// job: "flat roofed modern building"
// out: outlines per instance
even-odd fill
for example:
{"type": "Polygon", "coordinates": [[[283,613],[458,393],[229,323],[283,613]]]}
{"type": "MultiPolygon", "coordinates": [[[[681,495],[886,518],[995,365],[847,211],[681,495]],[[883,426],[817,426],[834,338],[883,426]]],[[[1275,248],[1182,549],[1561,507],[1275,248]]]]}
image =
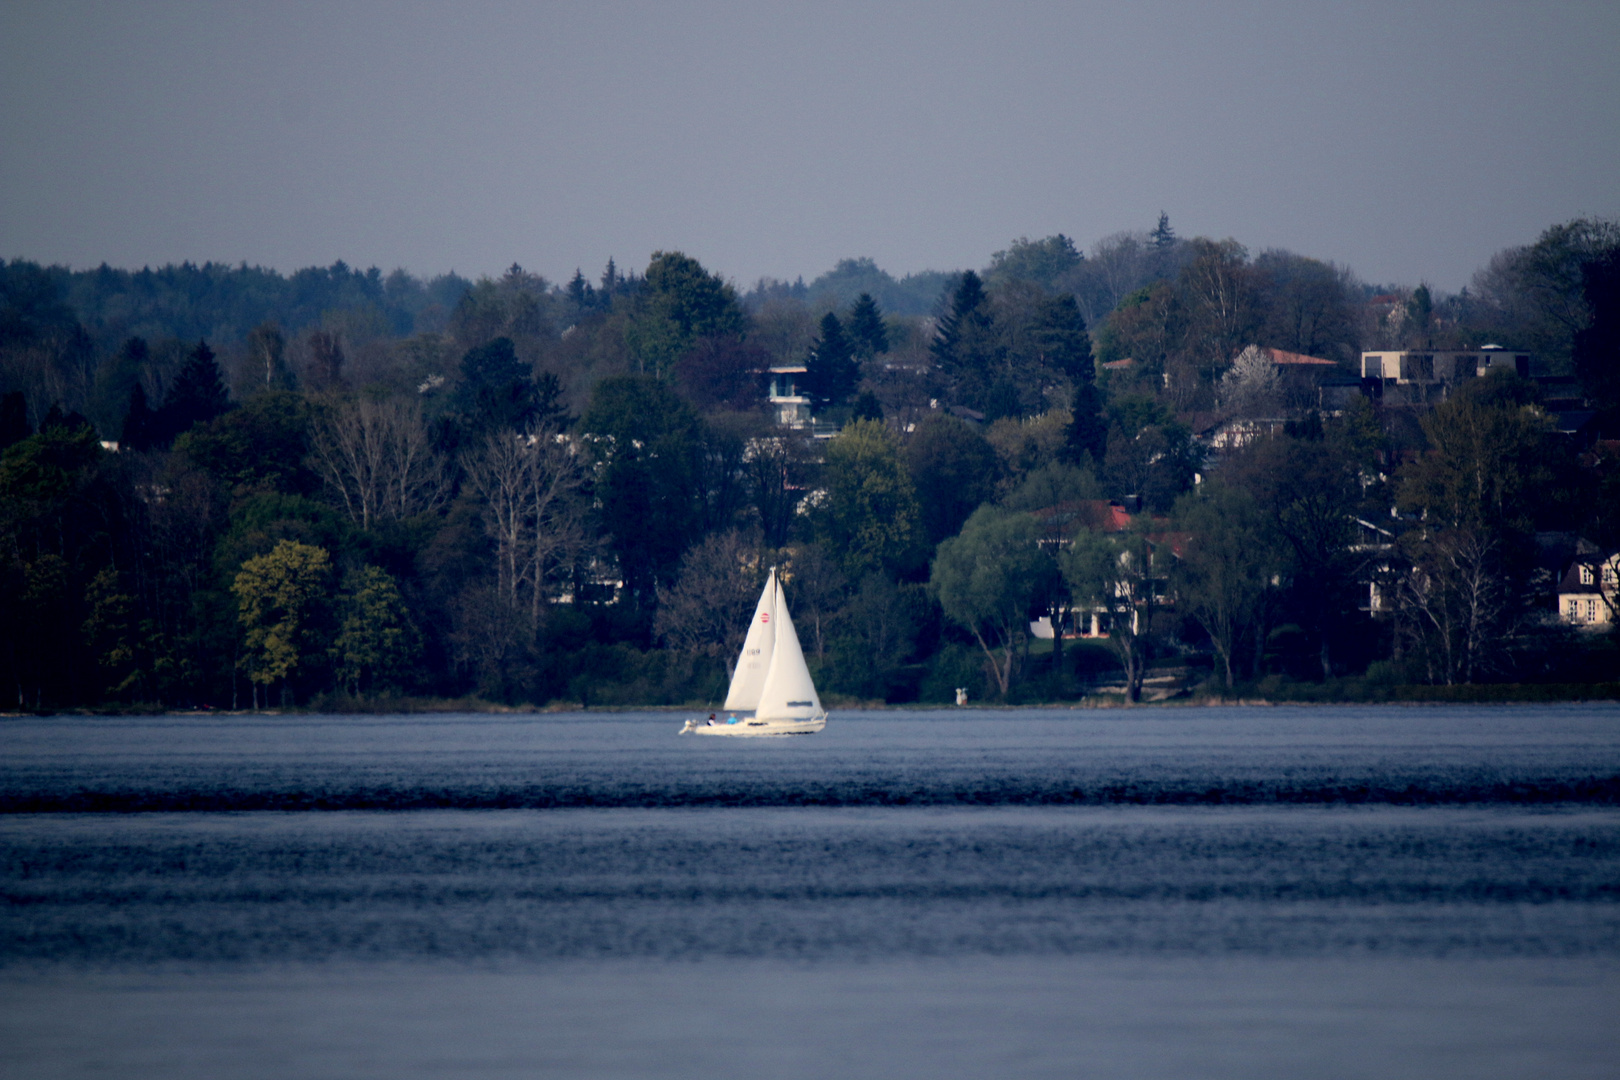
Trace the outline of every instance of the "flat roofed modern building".
{"type": "Polygon", "coordinates": [[[807,365],[778,365],[768,368],[769,383],[768,400],[775,413],[778,424],[795,429],[808,428],[812,422],[812,400],[801,388],[807,373],[807,365]]]}
{"type": "Polygon", "coordinates": [[[1386,383],[1407,384],[1447,384],[1482,376],[1497,368],[1510,368],[1522,377],[1529,378],[1530,354],[1493,348],[1483,348],[1474,350],[1395,350],[1362,352],[1361,357],[1362,377],[1381,379],[1386,383]]]}

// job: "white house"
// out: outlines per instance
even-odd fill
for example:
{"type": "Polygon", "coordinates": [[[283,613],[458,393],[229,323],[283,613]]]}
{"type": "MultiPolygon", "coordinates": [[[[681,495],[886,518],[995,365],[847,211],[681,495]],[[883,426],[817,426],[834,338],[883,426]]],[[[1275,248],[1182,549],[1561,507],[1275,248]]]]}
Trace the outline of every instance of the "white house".
{"type": "Polygon", "coordinates": [[[1620,602],[1620,587],[1616,584],[1620,576],[1620,551],[1604,556],[1600,554],[1585,554],[1577,556],[1560,581],[1557,598],[1559,619],[1567,624],[1591,630],[1607,629],[1613,620],[1615,605],[1620,602]]]}

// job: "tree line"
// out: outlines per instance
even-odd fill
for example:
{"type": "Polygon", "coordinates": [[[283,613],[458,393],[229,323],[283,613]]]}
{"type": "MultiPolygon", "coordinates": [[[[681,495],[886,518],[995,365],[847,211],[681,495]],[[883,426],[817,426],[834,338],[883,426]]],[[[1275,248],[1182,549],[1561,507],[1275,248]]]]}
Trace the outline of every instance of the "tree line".
{"type": "Polygon", "coordinates": [[[1349,375],[1362,348],[1498,344],[1535,351],[1543,374],[1575,376],[1599,426],[1617,435],[1616,229],[1605,222],[1568,222],[1496,257],[1459,295],[1365,284],[1333,263],[1221,241],[1179,239],[1163,215],[1154,230],[1110,236],[1083,253],[1067,236],[1017,240],[981,270],[893,279],[866,260],[848,260],[810,285],[763,280],[744,292],[681,252],[658,252],[644,269],[554,284],[519,267],[480,281],[332,268],[290,275],[210,264],[134,272],[0,265],[0,691],[16,708],[350,705],[412,696],[517,703],[649,704],[718,699],[766,567],[781,565],[818,684],[834,697],[950,701],[956,687],[1001,700],[1065,699],[1111,683],[1137,698],[1155,665],[1192,666],[1219,688],[1375,678],[1391,684],[1613,679],[1612,646],[1546,617],[1563,548],[1620,546],[1614,453],[1561,435],[1543,385],[1511,375],[1474,381],[1431,410],[1356,398],[1327,411],[1308,386],[1281,382],[1263,347],[1333,360],[1349,375]],[[764,397],[771,366],[797,369],[817,429],[784,428],[764,397]],[[1217,453],[1196,437],[1209,419],[1288,415],[1271,434],[1217,453]],[[1035,641],[1030,624],[1044,617],[1059,633],[1035,641]]]}

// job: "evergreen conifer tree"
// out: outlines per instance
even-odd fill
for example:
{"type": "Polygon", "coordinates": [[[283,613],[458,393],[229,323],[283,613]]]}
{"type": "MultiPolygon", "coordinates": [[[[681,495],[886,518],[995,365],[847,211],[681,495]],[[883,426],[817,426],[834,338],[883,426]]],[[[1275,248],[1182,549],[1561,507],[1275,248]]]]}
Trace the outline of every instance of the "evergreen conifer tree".
{"type": "Polygon", "coordinates": [[[1073,294],[1065,294],[1043,302],[1038,312],[1032,335],[1041,363],[1045,368],[1060,373],[1076,384],[1088,382],[1094,378],[1095,372],[1090,340],[1084,320],[1073,294]]]}
{"type": "MultiPolygon", "coordinates": [[[[517,356],[514,343],[510,338],[501,337],[468,351],[461,362],[461,379],[454,400],[463,425],[468,432],[482,432],[505,428],[521,431],[527,430],[537,417],[536,387],[530,367],[517,356]]],[[[556,383],[554,377],[550,385],[553,389],[550,405],[555,405],[556,383]]]]}
{"type": "Polygon", "coordinates": [[[154,435],[155,416],[148,404],[143,385],[137,381],[131,389],[128,410],[123,424],[119,441],[122,448],[138,451],[150,450],[154,435]]]}
{"type": "Polygon", "coordinates": [[[880,309],[869,293],[863,292],[858,297],[851,311],[846,328],[848,337],[855,352],[862,359],[870,359],[876,355],[888,351],[889,344],[886,326],[880,309]]]}
{"type": "Polygon", "coordinates": [[[819,407],[843,404],[853,394],[860,378],[860,370],[841,322],[834,313],[828,312],[820,323],[820,335],[812,347],[807,366],[806,381],[808,391],[819,407]]]}
{"type": "Polygon", "coordinates": [[[581,271],[576,267],[576,273],[567,286],[567,293],[577,312],[582,313],[592,309],[595,305],[596,297],[594,288],[584,278],[581,271]]]}
{"type": "Polygon", "coordinates": [[[950,307],[942,319],[931,350],[955,403],[983,410],[989,403],[995,375],[1005,351],[987,294],[978,275],[971,270],[964,273],[952,297],[950,307]]]}
{"type": "Polygon", "coordinates": [[[1149,234],[1150,256],[1154,276],[1161,279],[1170,277],[1173,269],[1173,255],[1180,242],[1170,225],[1167,213],[1161,211],[1156,227],[1149,234]]]}
{"type": "Polygon", "coordinates": [[[178,373],[157,416],[153,444],[166,446],[197,423],[205,422],[226,412],[229,407],[228,397],[214,353],[205,341],[200,340],[178,373]]]}
{"type": "Polygon", "coordinates": [[[1086,381],[1076,387],[1071,406],[1073,420],[1066,434],[1068,456],[1073,463],[1083,466],[1089,464],[1100,472],[1106,454],[1108,431],[1108,424],[1104,411],[1104,397],[1093,381],[1086,381]]]}
{"type": "Polygon", "coordinates": [[[868,390],[862,392],[856,397],[851,410],[851,421],[866,420],[882,421],[883,417],[883,406],[874,393],[868,390]]]}

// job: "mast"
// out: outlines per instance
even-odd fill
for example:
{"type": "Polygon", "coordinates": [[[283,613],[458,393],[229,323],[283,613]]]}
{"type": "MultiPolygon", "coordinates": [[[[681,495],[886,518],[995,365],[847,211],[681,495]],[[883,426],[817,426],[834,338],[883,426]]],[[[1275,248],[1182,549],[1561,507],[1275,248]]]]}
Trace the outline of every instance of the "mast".
{"type": "Polygon", "coordinates": [[[777,587],[775,646],[768,671],[756,705],[756,716],[762,719],[807,719],[825,715],[815,688],[785,601],[781,599],[779,583],[777,587]]]}

